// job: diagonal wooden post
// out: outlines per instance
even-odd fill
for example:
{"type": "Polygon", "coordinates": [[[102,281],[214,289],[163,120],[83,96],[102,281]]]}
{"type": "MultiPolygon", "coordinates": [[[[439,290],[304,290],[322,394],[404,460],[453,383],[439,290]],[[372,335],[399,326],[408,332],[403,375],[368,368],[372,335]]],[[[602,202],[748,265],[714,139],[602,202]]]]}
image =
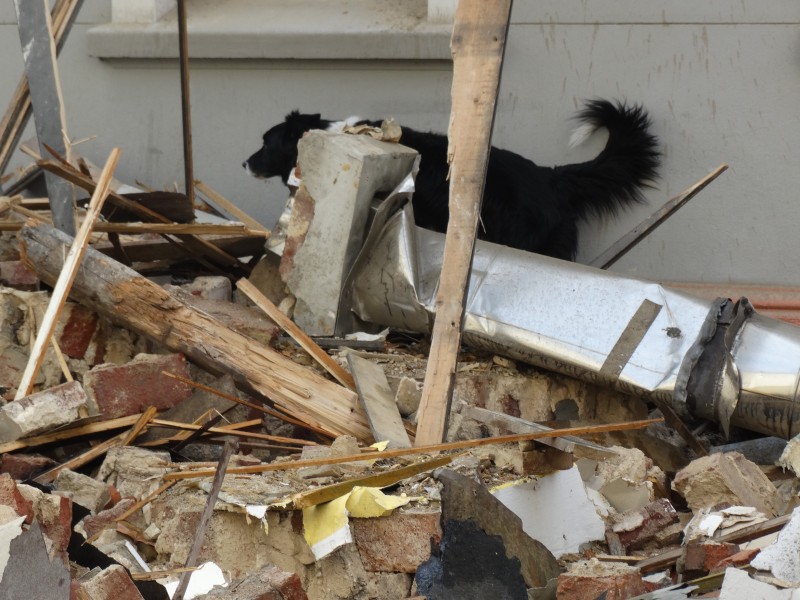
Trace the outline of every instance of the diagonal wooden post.
{"type": "Polygon", "coordinates": [[[436,312],[431,349],[418,416],[416,446],[443,442],[446,432],[453,388],[466,296],[488,160],[493,122],[511,8],[512,0],[460,0],[456,13],[451,45],[453,65],[452,103],[449,134],[450,190],[449,210],[450,214],[444,250],[444,258],[435,305],[436,312]]]}

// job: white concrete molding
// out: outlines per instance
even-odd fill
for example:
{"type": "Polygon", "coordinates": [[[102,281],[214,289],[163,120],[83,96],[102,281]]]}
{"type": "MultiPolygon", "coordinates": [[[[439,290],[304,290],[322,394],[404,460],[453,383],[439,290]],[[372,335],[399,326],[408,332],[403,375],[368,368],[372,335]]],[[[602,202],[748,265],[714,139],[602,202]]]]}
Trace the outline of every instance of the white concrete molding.
{"type": "Polygon", "coordinates": [[[176,7],[176,0],[112,0],[112,23],[136,23],[140,24],[149,23],[155,23],[162,17],[176,7]]]}

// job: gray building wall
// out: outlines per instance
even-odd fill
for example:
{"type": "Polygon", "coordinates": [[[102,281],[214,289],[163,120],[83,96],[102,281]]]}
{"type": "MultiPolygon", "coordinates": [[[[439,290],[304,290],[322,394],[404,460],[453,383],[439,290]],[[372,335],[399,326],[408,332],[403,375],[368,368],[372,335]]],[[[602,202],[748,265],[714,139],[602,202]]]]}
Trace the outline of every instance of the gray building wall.
{"type": "MultiPolygon", "coordinates": [[[[589,159],[602,146],[602,136],[577,149],[567,149],[572,116],[582,99],[596,96],[642,102],[652,115],[655,133],[663,140],[664,166],[659,186],[647,194],[649,203],[612,222],[587,225],[582,231],[580,260],[589,261],[650,212],[725,161],[732,168],[616,265],[616,271],[658,281],[670,280],[800,285],[796,232],[800,214],[797,150],[800,127],[797,108],[800,89],[800,6],[795,0],[729,0],[701,3],[689,0],[659,3],[636,0],[517,0],[514,6],[493,138],[495,144],[518,152],[545,166],[589,159]]],[[[445,26],[424,23],[424,1],[397,2],[395,11],[408,10],[412,18],[404,20],[393,12],[378,26],[347,29],[370,0],[349,0],[336,16],[308,4],[302,10],[296,3],[236,0],[229,4],[244,11],[222,11],[223,2],[189,0],[195,175],[271,226],[287,195],[281,185],[247,178],[240,165],[259,145],[261,133],[295,107],[334,118],[356,114],[375,118],[389,116],[412,127],[447,130],[451,75],[445,26]],[[271,9],[300,25],[269,18],[271,9]]],[[[111,0],[86,0],[59,62],[71,138],[98,136],[76,150],[100,164],[115,144],[124,150],[117,177],[157,187],[183,180],[179,86],[172,17],[156,25],[131,27],[111,25],[111,0]]],[[[0,106],[5,106],[23,69],[11,0],[0,5],[0,106]]]]}

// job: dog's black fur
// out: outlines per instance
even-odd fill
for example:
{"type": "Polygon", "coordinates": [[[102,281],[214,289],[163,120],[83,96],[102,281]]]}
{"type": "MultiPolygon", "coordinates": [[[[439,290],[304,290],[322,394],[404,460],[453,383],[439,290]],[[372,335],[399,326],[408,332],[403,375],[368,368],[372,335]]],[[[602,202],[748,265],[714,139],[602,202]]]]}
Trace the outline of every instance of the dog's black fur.
{"type": "MultiPolygon", "coordinates": [[[[655,180],[660,162],[657,138],[650,133],[650,121],[643,107],[592,99],[577,116],[578,120],[592,131],[603,126],[609,131],[607,145],[596,158],[587,162],[554,167],[542,167],[515,153],[492,147],[487,171],[478,236],[488,241],[567,260],[574,260],[578,243],[578,222],[592,216],[608,216],[616,214],[620,208],[643,201],[642,190],[655,180]]],[[[447,152],[447,137],[440,134],[417,131],[403,127],[400,143],[419,152],[421,161],[413,198],[415,221],[419,226],[441,232],[446,232],[449,194],[447,152]]],[[[242,164],[253,176],[265,178],[280,176],[285,184],[297,161],[297,143],[307,130],[328,128],[335,122],[323,119],[319,114],[304,114],[294,111],[264,134],[262,147],[242,164]]],[[[376,126],[381,122],[362,121],[376,126]]]]}

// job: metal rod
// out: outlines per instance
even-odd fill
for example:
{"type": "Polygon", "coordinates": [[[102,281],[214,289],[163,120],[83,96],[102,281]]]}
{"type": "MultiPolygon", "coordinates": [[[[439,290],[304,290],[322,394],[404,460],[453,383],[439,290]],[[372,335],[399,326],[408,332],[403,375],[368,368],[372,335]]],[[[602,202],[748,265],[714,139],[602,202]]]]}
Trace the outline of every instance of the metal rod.
{"type": "Polygon", "coordinates": [[[188,50],[187,22],[186,15],[186,0],[177,0],[178,16],[179,42],[181,88],[182,114],[183,140],[184,166],[185,192],[192,205],[194,205],[194,185],[191,124],[190,96],[189,75],[188,50]]]}

